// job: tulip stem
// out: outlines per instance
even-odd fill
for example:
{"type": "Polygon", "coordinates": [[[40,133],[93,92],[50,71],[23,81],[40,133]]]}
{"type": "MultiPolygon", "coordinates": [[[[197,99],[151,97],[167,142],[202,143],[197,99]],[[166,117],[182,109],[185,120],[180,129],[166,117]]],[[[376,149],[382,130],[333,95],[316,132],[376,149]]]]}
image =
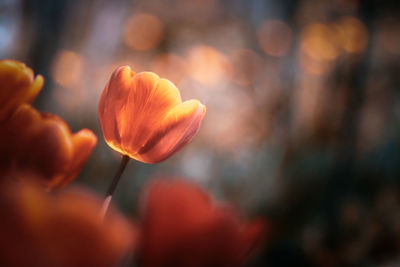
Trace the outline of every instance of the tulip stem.
{"type": "Polygon", "coordinates": [[[106,193],[106,197],[111,196],[112,196],[116,188],[125,169],[130,158],[126,155],[124,155],[121,160],[118,170],[113,179],[106,193]]]}
{"type": "Polygon", "coordinates": [[[112,196],[117,186],[130,158],[126,155],[124,155],[121,160],[121,162],[117,171],[106,192],[105,200],[103,204],[102,211],[101,210],[102,217],[104,217],[108,209],[108,207],[111,201],[112,196]]]}

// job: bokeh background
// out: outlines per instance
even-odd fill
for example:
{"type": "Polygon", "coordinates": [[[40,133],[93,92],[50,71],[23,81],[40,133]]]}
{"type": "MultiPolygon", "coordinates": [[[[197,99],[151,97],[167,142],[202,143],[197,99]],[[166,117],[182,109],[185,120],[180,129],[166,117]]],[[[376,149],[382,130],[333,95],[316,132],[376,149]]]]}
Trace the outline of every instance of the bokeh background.
{"type": "Polygon", "coordinates": [[[45,77],[45,85],[34,105],[41,111],[54,113],[65,119],[73,131],[88,127],[98,135],[98,144],[76,181],[103,194],[119,164],[120,156],[104,143],[97,117],[97,105],[102,91],[113,70],[120,65],[130,65],[135,72],[152,71],[174,82],[180,90],[184,100],[196,98],[207,106],[207,113],[199,132],[191,144],[162,164],[150,165],[131,161],[116,192],[115,203],[127,216],[136,217],[138,210],[138,198],[141,187],[153,176],[181,176],[199,183],[221,201],[229,202],[248,218],[263,216],[268,220],[269,230],[266,241],[258,254],[251,259],[248,266],[397,266],[400,262],[400,1],[358,0],[124,0],[113,1],[101,0],[0,0],[0,57],[20,60],[45,77]]]}

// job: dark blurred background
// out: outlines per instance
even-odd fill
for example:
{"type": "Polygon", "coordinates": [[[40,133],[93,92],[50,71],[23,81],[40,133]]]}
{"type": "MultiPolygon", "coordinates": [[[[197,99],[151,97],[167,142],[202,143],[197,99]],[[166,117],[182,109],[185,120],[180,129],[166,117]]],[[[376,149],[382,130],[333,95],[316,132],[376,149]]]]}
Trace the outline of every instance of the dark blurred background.
{"type": "Polygon", "coordinates": [[[269,233],[264,245],[248,266],[400,266],[400,260],[400,48],[400,1],[316,0],[124,0],[114,1],[100,0],[76,1],[58,0],[0,0],[0,58],[19,59],[45,78],[45,85],[34,105],[41,111],[56,113],[66,121],[74,132],[82,128],[91,128],[98,137],[98,145],[76,181],[103,194],[118,166],[120,156],[104,143],[97,117],[97,104],[102,91],[113,70],[119,65],[130,65],[135,72],[152,71],[174,82],[180,90],[183,99],[197,98],[207,106],[207,114],[197,137],[184,149],[166,162],[154,166],[131,161],[116,192],[116,204],[127,216],[136,217],[138,194],[144,183],[154,175],[181,176],[199,183],[221,200],[229,202],[248,218],[265,216],[269,223],[269,233]]]}

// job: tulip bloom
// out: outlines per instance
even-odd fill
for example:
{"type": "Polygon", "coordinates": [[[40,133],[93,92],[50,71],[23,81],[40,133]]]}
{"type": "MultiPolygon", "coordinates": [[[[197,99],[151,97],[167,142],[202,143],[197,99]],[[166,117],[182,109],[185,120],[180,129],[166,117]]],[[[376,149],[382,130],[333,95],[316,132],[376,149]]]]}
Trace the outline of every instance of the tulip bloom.
{"type": "Polygon", "coordinates": [[[54,194],[48,194],[39,186],[30,182],[22,183],[2,183],[0,189],[0,266],[30,266],[34,267],[51,266],[63,267],[78,266],[91,266],[110,267],[115,266],[128,254],[132,251],[135,239],[134,227],[113,209],[103,221],[100,216],[101,200],[87,191],[76,188],[54,194]]]}
{"type": "Polygon", "coordinates": [[[182,181],[175,181],[161,180],[151,183],[144,197],[142,215],[143,219],[139,247],[140,259],[144,266],[191,266],[195,267],[206,266],[240,266],[259,240],[263,229],[263,224],[257,221],[249,223],[241,222],[233,211],[217,205],[199,188],[192,184],[182,181]]]}
{"type": "Polygon", "coordinates": [[[97,140],[96,136],[88,129],[83,129],[73,135],[64,121],[55,115],[49,114],[41,114],[29,105],[24,104],[20,106],[6,122],[0,125],[0,175],[19,178],[21,173],[28,173],[40,177],[43,184],[50,189],[63,186],[72,181],[77,175],[89,156],[97,140]]]}
{"type": "Polygon", "coordinates": [[[191,140],[197,132],[207,109],[197,100],[189,100],[182,103],[179,91],[174,84],[165,79],[160,79],[156,74],[149,72],[135,73],[126,65],[115,70],[105,88],[101,97],[98,108],[98,115],[105,140],[110,147],[123,154],[142,162],[149,163],[156,163],[166,159],[174,154],[191,140]]]}
{"type": "Polygon", "coordinates": [[[0,60],[0,122],[5,121],[18,107],[20,105],[24,103],[31,103],[40,91],[43,85],[43,78],[40,74],[35,78],[32,70],[23,63],[15,60],[0,60]]]}

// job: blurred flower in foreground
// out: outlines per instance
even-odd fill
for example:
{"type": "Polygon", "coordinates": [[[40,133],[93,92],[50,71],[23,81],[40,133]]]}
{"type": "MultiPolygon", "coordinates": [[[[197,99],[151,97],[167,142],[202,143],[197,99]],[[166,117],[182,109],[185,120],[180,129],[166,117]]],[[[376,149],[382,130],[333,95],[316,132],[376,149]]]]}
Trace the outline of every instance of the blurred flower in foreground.
{"type": "Polygon", "coordinates": [[[182,103],[179,91],[171,82],[165,79],[161,79],[155,74],[150,72],[134,73],[127,65],[114,71],[102,94],[98,108],[98,114],[104,137],[110,147],[123,154],[140,161],[148,163],[154,163],[162,161],[171,156],[189,142],[197,132],[205,113],[205,107],[197,100],[189,100],[182,103]]]}
{"type": "Polygon", "coordinates": [[[75,178],[86,161],[97,141],[96,137],[89,129],[83,129],[73,135],[64,121],[57,116],[50,114],[41,114],[29,105],[24,104],[20,106],[6,122],[0,125],[0,173],[2,177],[18,178],[21,173],[29,173],[35,176],[44,177],[40,180],[49,188],[60,187],[69,183],[75,178]]]}
{"type": "Polygon", "coordinates": [[[241,222],[234,212],[230,209],[216,205],[205,192],[193,184],[179,180],[159,180],[151,183],[144,196],[142,229],[139,244],[139,256],[145,266],[241,266],[246,257],[260,240],[264,225],[259,221],[248,223],[241,222]]]}
{"type": "Polygon", "coordinates": [[[73,189],[55,194],[46,194],[41,187],[29,182],[22,183],[3,183],[0,189],[0,266],[56,266],[60,267],[81,266],[98,266],[102,267],[113,266],[120,261],[133,249],[134,235],[132,226],[121,216],[114,211],[109,213],[104,222],[100,217],[101,200],[83,190],[73,189]]]}
{"type": "Polygon", "coordinates": [[[43,77],[40,75],[34,77],[33,71],[21,62],[13,60],[0,60],[0,122],[6,120],[18,106],[24,103],[31,103],[40,91],[43,85],[43,77]]]}

